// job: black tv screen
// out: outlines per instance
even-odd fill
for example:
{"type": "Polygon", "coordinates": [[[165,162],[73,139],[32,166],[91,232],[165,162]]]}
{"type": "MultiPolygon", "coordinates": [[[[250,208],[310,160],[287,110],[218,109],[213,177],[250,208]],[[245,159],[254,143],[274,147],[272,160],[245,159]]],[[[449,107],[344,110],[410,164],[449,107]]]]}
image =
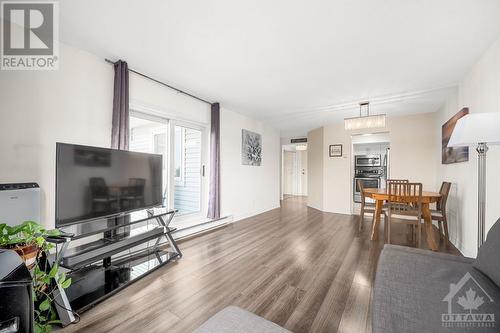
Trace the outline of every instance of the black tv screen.
{"type": "Polygon", "coordinates": [[[57,143],[56,148],[56,211],[55,218],[57,227],[88,220],[96,219],[156,206],[161,205],[162,201],[162,156],[158,155],[95,147],[57,143]]]}

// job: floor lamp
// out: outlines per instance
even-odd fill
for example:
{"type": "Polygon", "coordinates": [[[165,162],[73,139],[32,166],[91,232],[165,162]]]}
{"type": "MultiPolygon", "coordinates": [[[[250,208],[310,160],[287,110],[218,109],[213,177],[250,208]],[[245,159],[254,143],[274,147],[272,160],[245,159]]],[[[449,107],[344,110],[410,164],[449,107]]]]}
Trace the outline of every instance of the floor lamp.
{"type": "Polygon", "coordinates": [[[488,149],[488,145],[496,145],[500,144],[500,112],[494,112],[492,113],[477,113],[469,114],[459,119],[454,129],[448,144],[449,147],[477,145],[476,150],[478,154],[478,249],[481,247],[485,239],[485,219],[486,197],[486,156],[488,149]]]}

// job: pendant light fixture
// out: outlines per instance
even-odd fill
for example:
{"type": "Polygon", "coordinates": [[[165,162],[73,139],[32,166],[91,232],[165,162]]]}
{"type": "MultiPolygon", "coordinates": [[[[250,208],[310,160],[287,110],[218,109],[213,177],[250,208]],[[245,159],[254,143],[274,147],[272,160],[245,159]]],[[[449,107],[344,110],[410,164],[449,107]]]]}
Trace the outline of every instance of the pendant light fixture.
{"type": "Polygon", "coordinates": [[[345,123],[345,130],[354,130],[376,128],[381,128],[385,127],[386,123],[386,114],[374,115],[369,115],[369,101],[359,103],[360,109],[359,117],[346,118],[344,119],[345,123]],[[362,114],[362,108],[366,106],[366,114],[364,117],[362,114]]]}

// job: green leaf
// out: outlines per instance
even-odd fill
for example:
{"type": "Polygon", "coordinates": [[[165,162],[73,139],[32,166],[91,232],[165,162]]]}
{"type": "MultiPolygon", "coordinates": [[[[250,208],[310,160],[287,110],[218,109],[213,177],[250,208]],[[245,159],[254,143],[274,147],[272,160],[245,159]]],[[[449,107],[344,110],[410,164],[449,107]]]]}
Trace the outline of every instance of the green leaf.
{"type": "Polygon", "coordinates": [[[48,230],[46,233],[46,235],[51,236],[58,236],[60,235],[60,231],[58,229],[54,229],[52,230],[48,230]]]}
{"type": "Polygon", "coordinates": [[[49,309],[51,305],[50,302],[50,301],[48,298],[44,300],[39,306],[40,311],[45,311],[49,309]]]}
{"type": "Polygon", "coordinates": [[[9,235],[14,235],[20,232],[23,228],[22,224],[17,226],[12,226],[14,227],[7,226],[6,228],[8,236],[9,235]]]}
{"type": "Polygon", "coordinates": [[[70,277],[69,279],[65,280],[61,285],[62,288],[64,289],[68,288],[71,285],[72,281],[70,277]]]}
{"type": "Polygon", "coordinates": [[[54,278],[56,275],[58,271],[58,266],[56,263],[51,269],[48,274],[48,275],[50,278],[54,278]]]}
{"type": "Polygon", "coordinates": [[[35,238],[35,241],[38,246],[41,247],[43,246],[45,242],[45,238],[44,238],[40,236],[39,236],[35,238]]]}
{"type": "Polygon", "coordinates": [[[38,323],[35,323],[35,333],[45,333],[45,329],[44,326],[38,323]]]}
{"type": "Polygon", "coordinates": [[[65,274],[64,272],[60,274],[58,278],[58,281],[56,281],[60,284],[62,284],[66,279],[66,272],[65,274]]]}
{"type": "Polygon", "coordinates": [[[35,265],[34,269],[34,273],[35,275],[39,275],[43,273],[42,272],[39,266],[37,265],[35,265]]]}
{"type": "Polygon", "coordinates": [[[50,317],[50,321],[54,322],[59,321],[58,318],[57,314],[55,313],[57,312],[52,309],[54,308],[51,308],[50,317]]]}

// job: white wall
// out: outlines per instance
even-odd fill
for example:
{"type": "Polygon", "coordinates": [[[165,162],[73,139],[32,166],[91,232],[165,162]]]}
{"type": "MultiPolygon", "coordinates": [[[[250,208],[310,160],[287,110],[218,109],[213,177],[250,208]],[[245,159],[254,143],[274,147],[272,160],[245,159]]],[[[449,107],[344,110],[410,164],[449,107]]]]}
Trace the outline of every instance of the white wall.
{"type": "Polygon", "coordinates": [[[222,107],[220,120],[221,132],[221,210],[223,216],[232,215],[235,221],[244,218],[272,209],[279,207],[280,191],[280,163],[281,149],[279,132],[263,123],[226,109],[222,107]],[[253,131],[262,135],[263,144],[262,161],[261,166],[254,166],[242,165],[241,156],[241,145],[242,129],[253,131]]]}
{"type": "MultiPolygon", "coordinates": [[[[324,211],[347,214],[351,214],[352,192],[352,142],[351,135],[370,132],[366,131],[349,132],[345,131],[343,122],[322,127],[322,141],[317,138],[308,144],[310,164],[318,165],[322,162],[324,166],[323,172],[310,170],[308,179],[309,183],[318,184],[322,183],[323,188],[319,185],[314,188],[309,187],[309,198],[315,190],[314,196],[323,196],[314,200],[322,202],[323,208],[314,207],[324,211]],[[328,150],[331,144],[343,144],[343,157],[329,157],[328,150]],[[315,163],[311,162],[311,151],[315,151],[315,163]],[[317,147],[321,147],[321,156],[317,156],[317,147]]],[[[391,177],[409,179],[416,182],[422,182],[425,190],[439,190],[436,186],[436,169],[438,144],[434,128],[436,113],[427,113],[407,116],[387,118],[387,128],[391,151],[391,177]]],[[[316,133],[320,136],[321,132],[315,130],[309,133],[316,133]]]]}
{"type": "Polygon", "coordinates": [[[42,198],[42,221],[45,226],[50,227],[54,226],[55,192],[55,142],[63,142],[110,147],[113,69],[101,59],[82,51],[60,44],[60,69],[56,71],[0,71],[0,182],[38,182],[41,188],[42,198]]]}
{"type": "Polygon", "coordinates": [[[134,110],[158,115],[167,118],[173,118],[184,121],[207,125],[207,127],[210,123],[210,105],[187,96],[133,73],[130,73],[130,108],[134,110]]]}
{"type": "MultiPolygon", "coordinates": [[[[438,184],[442,181],[449,181],[453,183],[448,205],[450,236],[452,241],[465,256],[475,256],[477,251],[477,156],[474,145],[470,149],[468,162],[445,165],[441,165],[440,150],[437,154],[438,162],[438,184]]],[[[500,112],[500,37],[487,51],[471,69],[459,84],[456,94],[450,96],[445,106],[438,112],[435,125],[436,139],[440,144],[441,136],[441,126],[463,107],[468,107],[471,113],[494,112],[500,112]]],[[[490,146],[487,156],[487,192],[486,215],[486,232],[500,216],[500,206],[497,201],[500,196],[500,181],[498,175],[500,168],[500,146],[490,146]]]]}
{"type": "MultiPolygon", "coordinates": [[[[106,147],[110,146],[113,91],[113,67],[100,58],[86,52],[60,43],[60,69],[56,71],[0,71],[0,82],[0,183],[13,182],[39,182],[42,192],[42,223],[49,228],[54,227],[55,187],[55,142],[64,142],[106,147]]],[[[279,185],[280,145],[278,132],[259,122],[222,108],[221,113],[221,161],[222,209],[224,214],[234,215],[236,219],[274,208],[279,206],[279,185]],[[241,128],[261,133],[263,137],[263,167],[241,166],[241,128]]],[[[130,100],[132,109],[162,116],[206,125],[210,124],[210,106],[131,73],[130,78],[130,100]]]]}

